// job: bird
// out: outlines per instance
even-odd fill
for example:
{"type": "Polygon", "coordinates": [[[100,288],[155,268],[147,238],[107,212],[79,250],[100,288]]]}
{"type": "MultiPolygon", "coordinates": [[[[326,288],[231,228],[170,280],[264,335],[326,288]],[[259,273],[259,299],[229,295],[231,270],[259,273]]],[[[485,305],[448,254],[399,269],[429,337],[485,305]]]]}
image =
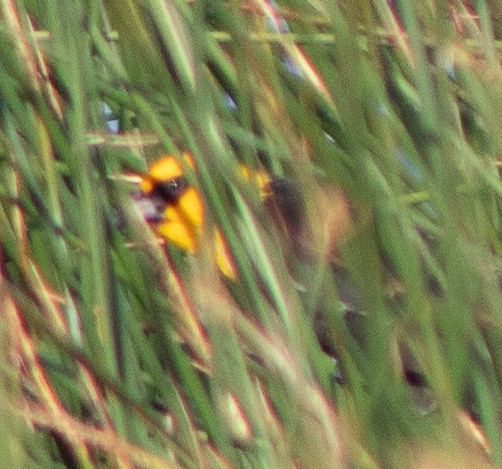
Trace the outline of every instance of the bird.
{"type": "MultiPolygon", "coordinates": [[[[204,202],[200,193],[189,183],[180,160],[170,154],[161,156],[149,166],[148,171],[140,176],[139,193],[136,200],[146,221],[153,226],[158,234],[169,243],[190,255],[196,255],[199,250],[204,226],[205,214],[204,202]]],[[[284,177],[272,176],[263,170],[251,170],[242,164],[237,167],[238,177],[254,184],[265,206],[286,231],[293,244],[299,237],[303,215],[303,208],[300,192],[293,181],[284,177]]],[[[214,258],[219,270],[225,278],[236,281],[238,276],[235,265],[220,229],[214,228],[214,258]]],[[[181,156],[186,167],[196,171],[193,157],[185,151],[181,156]]]]}

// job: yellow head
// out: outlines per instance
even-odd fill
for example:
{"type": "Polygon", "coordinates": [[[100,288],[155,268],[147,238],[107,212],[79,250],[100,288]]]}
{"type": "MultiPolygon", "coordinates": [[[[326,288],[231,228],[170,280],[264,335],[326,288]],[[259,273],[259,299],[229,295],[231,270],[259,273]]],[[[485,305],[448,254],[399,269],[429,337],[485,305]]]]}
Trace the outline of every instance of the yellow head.
{"type": "MultiPolygon", "coordinates": [[[[202,230],[204,216],[202,200],[196,190],[188,184],[181,165],[173,156],[168,155],[163,157],[151,165],[147,174],[140,183],[140,188],[143,194],[150,199],[162,216],[155,222],[158,232],[168,241],[192,254],[196,252],[197,246],[197,239],[202,230]]],[[[193,167],[193,161],[189,155],[183,154],[189,166],[193,167]]]]}
{"type": "MultiPolygon", "coordinates": [[[[160,235],[170,243],[192,254],[197,252],[199,240],[203,229],[204,217],[203,201],[195,188],[191,187],[183,173],[183,168],[173,156],[165,155],[151,165],[148,172],[140,182],[140,189],[144,196],[148,197],[155,207],[160,216],[153,222],[160,235]]],[[[236,280],[236,271],[231,257],[222,235],[219,230],[215,230],[215,259],[220,271],[228,278],[236,280]]],[[[190,167],[194,170],[194,163],[189,154],[182,155],[190,167]]]]}

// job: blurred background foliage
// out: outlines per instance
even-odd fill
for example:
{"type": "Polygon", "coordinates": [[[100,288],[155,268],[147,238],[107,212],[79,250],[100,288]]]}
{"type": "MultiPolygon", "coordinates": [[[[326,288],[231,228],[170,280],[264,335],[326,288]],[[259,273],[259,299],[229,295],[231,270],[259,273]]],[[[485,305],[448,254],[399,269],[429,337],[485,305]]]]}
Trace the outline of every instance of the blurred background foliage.
{"type": "Polygon", "coordinates": [[[499,1],[338,1],[0,0],[0,342],[3,352],[0,400],[1,451],[4,467],[163,467],[329,467],[488,467],[502,464],[501,188],[498,170],[502,147],[501,10],[499,1]],[[195,171],[180,160],[205,203],[204,228],[196,255],[189,255],[160,239],[144,220],[136,203],[137,177],[162,155],[180,156],[185,150],[193,156],[195,171]],[[213,265],[211,229],[218,226],[232,255],[237,277],[229,280],[213,265]],[[239,165],[273,176],[272,210],[262,202],[255,183],[237,176],[239,165]]]}

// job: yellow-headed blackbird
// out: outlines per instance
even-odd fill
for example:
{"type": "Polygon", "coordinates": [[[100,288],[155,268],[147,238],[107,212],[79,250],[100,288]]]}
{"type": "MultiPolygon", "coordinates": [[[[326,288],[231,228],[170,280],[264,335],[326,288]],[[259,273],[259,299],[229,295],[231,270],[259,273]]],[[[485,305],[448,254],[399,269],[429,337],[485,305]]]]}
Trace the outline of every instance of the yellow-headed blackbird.
{"type": "MultiPolygon", "coordinates": [[[[142,177],[140,184],[141,194],[150,202],[150,209],[143,209],[146,220],[153,224],[158,232],[166,241],[191,254],[195,254],[198,250],[204,222],[204,205],[200,195],[196,189],[190,185],[183,171],[182,165],[172,155],[165,155],[153,163],[149,168],[147,174],[142,177]]],[[[237,275],[233,261],[220,231],[215,228],[214,237],[214,244],[215,259],[219,269],[227,278],[235,280],[237,275]]],[[[264,199],[268,198],[269,193],[275,195],[280,191],[280,178],[270,178],[264,171],[252,173],[243,165],[239,169],[239,174],[244,180],[253,180],[264,199]]],[[[195,170],[195,166],[190,155],[185,152],[182,156],[188,166],[195,170]]],[[[294,214],[290,210],[285,218],[287,225],[294,214]]],[[[284,196],[279,201],[280,209],[286,205],[284,196]]]]}

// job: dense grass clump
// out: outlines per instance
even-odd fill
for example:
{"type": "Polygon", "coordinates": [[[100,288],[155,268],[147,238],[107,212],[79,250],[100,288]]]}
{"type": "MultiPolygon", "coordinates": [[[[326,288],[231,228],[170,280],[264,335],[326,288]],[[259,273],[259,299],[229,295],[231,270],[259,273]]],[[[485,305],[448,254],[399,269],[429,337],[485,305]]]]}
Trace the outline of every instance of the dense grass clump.
{"type": "Polygon", "coordinates": [[[495,1],[314,1],[0,0],[0,342],[4,355],[0,383],[0,451],[3,467],[279,468],[478,467],[502,465],[502,251],[500,162],[502,138],[501,10],[495,1]],[[155,160],[173,154],[203,202],[203,223],[196,235],[196,248],[189,252],[164,239],[145,220],[138,204],[138,180],[155,160]],[[213,253],[215,231],[228,251],[232,272],[223,272],[213,253]]]}

